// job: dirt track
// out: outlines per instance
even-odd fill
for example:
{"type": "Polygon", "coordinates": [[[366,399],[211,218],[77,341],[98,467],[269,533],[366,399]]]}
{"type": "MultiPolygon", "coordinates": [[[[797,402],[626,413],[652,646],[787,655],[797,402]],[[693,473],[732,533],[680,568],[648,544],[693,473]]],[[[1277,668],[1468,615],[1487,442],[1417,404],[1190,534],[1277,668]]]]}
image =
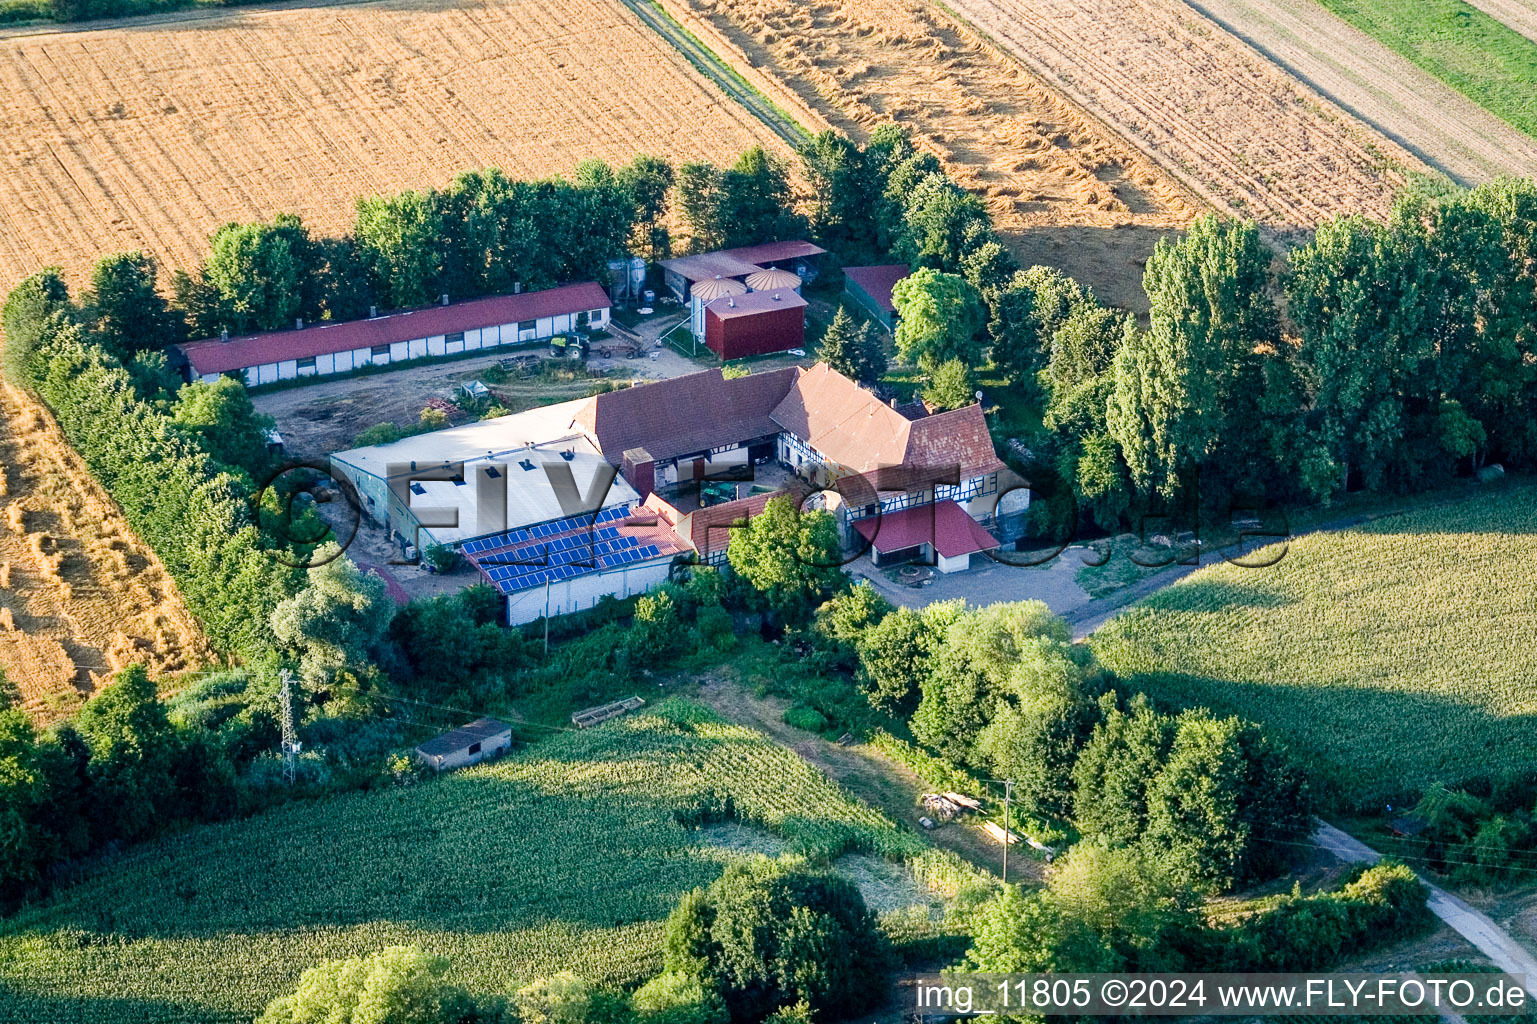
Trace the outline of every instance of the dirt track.
{"type": "Polygon", "coordinates": [[[1384,214],[1407,172],[1422,169],[1414,156],[1337,109],[1179,0],[952,0],[956,9],[1037,73],[1156,156],[1214,203],[1276,230],[1307,228],[1338,213],[1384,214]]]}
{"type": "MultiPolygon", "coordinates": [[[[1322,94],[1461,183],[1472,184],[1503,174],[1526,176],[1537,174],[1537,142],[1310,0],[1188,0],[1191,4],[1322,94]]],[[[1521,30],[1537,38],[1537,9],[1514,0],[1482,0],[1476,5],[1515,26],[1517,17],[1527,26],[1521,30]]]]}
{"type": "Polygon", "coordinates": [[[0,382],[0,508],[0,667],[21,692],[24,707],[42,720],[52,719],[72,709],[110,673],[135,662],[144,662],[155,677],[209,663],[213,658],[206,641],[160,561],[135,535],[65,440],[50,416],[22,392],[0,382]]]}
{"type": "Polygon", "coordinates": [[[667,10],[702,38],[724,39],[731,61],[745,74],[771,76],[831,124],[860,139],[876,125],[894,121],[910,128],[916,143],[939,156],[955,179],[984,198],[1000,231],[1021,262],[1059,265],[1116,304],[1145,308],[1141,264],[1158,238],[1190,221],[1201,204],[1152,161],[1029,75],[1013,60],[927,0],[832,0],[789,4],[776,0],[663,0],[667,10]]]}

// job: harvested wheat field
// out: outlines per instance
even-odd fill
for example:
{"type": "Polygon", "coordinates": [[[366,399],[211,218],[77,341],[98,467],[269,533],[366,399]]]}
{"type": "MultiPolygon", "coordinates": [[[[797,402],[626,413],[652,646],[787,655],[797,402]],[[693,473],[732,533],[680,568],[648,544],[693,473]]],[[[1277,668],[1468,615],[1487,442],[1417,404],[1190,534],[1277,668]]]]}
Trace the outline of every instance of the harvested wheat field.
{"type": "Polygon", "coordinates": [[[1408,173],[1426,171],[1419,159],[1298,82],[1243,43],[1178,0],[952,0],[956,10],[1047,81],[1114,126],[1216,204],[1279,233],[1305,229],[1340,213],[1384,214],[1408,173]]]}
{"type": "Polygon", "coordinates": [[[1137,308],[1147,304],[1140,288],[1143,262],[1158,238],[1193,219],[1203,205],[1153,162],[1040,83],[1017,63],[927,0],[825,0],[815,3],[786,3],[781,0],[664,0],[665,8],[739,68],[770,73],[828,122],[859,138],[875,125],[894,120],[912,130],[915,142],[939,156],[957,181],[985,197],[998,228],[1023,262],[1054,264],[1093,286],[1108,301],[1137,308]]]}
{"type": "Polygon", "coordinates": [[[49,263],[64,266],[74,284],[102,253],[141,247],[174,268],[194,266],[218,224],[293,211],[328,233],[348,226],[356,196],[446,183],[459,170],[495,166],[521,177],[567,172],[586,156],[623,162],[639,152],[726,162],[756,142],[787,156],[775,137],[613,0],[388,0],[370,4],[186,14],[123,22],[96,29],[0,37],[0,288],[49,263]]]}
{"type": "Polygon", "coordinates": [[[24,706],[42,721],[71,710],[112,672],[142,661],[156,678],[208,663],[213,658],[205,637],[183,603],[163,565],[138,539],[65,440],[50,415],[19,389],[0,383],[0,666],[21,692],[24,706]]]}
{"type": "MultiPolygon", "coordinates": [[[[1537,176],[1537,142],[1379,42],[1332,14],[1315,0],[1190,0],[1192,5],[1337,104],[1399,142],[1424,161],[1464,184],[1474,184],[1502,175],[1537,176]]],[[[1525,15],[1525,30],[1537,35],[1537,9],[1507,0],[1482,0],[1491,15],[1498,4],[1503,18],[1525,15]]],[[[1511,27],[1523,30],[1521,21],[1513,21],[1511,27]]]]}

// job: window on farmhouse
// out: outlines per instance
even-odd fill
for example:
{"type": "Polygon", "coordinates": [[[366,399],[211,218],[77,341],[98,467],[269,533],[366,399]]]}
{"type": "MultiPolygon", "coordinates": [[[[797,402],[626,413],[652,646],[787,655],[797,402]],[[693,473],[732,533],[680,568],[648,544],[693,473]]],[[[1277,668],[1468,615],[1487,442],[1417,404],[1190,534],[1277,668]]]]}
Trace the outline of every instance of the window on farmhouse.
{"type": "Polygon", "coordinates": [[[520,331],[531,330],[535,330],[537,325],[536,320],[519,321],[518,328],[520,331]]]}
{"type": "Polygon", "coordinates": [[[451,344],[464,342],[465,338],[464,332],[454,332],[446,335],[446,343],[451,344]]]}
{"type": "Polygon", "coordinates": [[[371,355],[376,357],[388,355],[390,351],[390,346],[387,344],[383,345],[376,345],[371,347],[371,355]]]}
{"type": "Polygon", "coordinates": [[[603,313],[603,309],[597,309],[589,311],[589,321],[598,321],[602,319],[603,313]]]}
{"type": "Polygon", "coordinates": [[[301,370],[310,369],[315,369],[316,365],[316,357],[309,357],[297,360],[297,368],[301,370]]]}

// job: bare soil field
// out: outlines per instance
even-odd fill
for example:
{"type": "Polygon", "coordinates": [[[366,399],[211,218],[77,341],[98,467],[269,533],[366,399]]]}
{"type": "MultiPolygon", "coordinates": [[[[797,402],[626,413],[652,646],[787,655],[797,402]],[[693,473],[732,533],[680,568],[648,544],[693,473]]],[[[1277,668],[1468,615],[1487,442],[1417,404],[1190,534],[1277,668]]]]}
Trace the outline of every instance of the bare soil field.
{"type": "Polygon", "coordinates": [[[214,655],[159,559],[138,539],[65,440],[50,415],[20,390],[0,383],[0,667],[21,692],[25,709],[46,721],[70,711],[111,673],[136,662],[145,663],[155,678],[210,663],[214,655]]]}
{"type": "MultiPolygon", "coordinates": [[[[1503,174],[1526,176],[1537,174],[1537,142],[1312,0],[1188,0],[1193,6],[1329,99],[1462,184],[1473,184],[1503,174]]],[[[1511,0],[1481,0],[1475,4],[1519,31],[1537,38],[1537,8],[1511,0]]]]}
{"type": "Polygon", "coordinates": [[[567,172],[586,156],[625,162],[638,152],[727,162],[754,143],[789,155],[771,132],[697,73],[676,50],[643,26],[616,0],[384,0],[378,3],[158,16],[83,30],[64,29],[0,37],[0,289],[46,264],[63,265],[74,283],[102,253],[141,247],[174,268],[195,266],[216,226],[292,210],[321,231],[338,232],[350,223],[356,196],[446,183],[458,170],[497,166],[518,177],[567,172]]]}
{"type": "Polygon", "coordinates": [[[1015,61],[928,0],[822,0],[812,3],[772,0],[663,0],[665,8],[699,36],[712,38],[712,47],[747,73],[772,75],[829,123],[859,139],[881,122],[895,121],[912,129],[915,142],[939,156],[957,181],[983,195],[999,229],[1022,262],[1054,264],[1093,286],[1105,300],[1135,308],[1146,307],[1140,288],[1142,264],[1158,238],[1189,222],[1205,205],[1139,151],[1042,84],[1015,61]]]}
{"type": "Polygon", "coordinates": [[[1293,79],[1243,43],[1178,0],[952,0],[958,12],[1048,82],[1109,123],[1214,204],[1280,232],[1309,228],[1338,213],[1384,214],[1408,172],[1425,170],[1416,158],[1293,79]]]}

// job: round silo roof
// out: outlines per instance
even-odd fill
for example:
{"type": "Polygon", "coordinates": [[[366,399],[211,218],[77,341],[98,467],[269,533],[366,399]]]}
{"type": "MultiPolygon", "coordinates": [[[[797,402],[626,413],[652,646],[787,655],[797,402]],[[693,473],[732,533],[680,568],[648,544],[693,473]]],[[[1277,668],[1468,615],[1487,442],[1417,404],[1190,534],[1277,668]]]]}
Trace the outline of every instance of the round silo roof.
{"type": "Polygon", "coordinates": [[[725,278],[718,275],[712,279],[693,283],[691,287],[691,294],[706,303],[722,297],[740,295],[748,292],[748,286],[740,281],[732,278],[725,278]]]}
{"type": "Polygon", "coordinates": [[[801,287],[802,281],[798,276],[788,271],[776,268],[769,268],[749,275],[745,279],[748,287],[755,291],[761,291],[791,289],[801,287]]]}

